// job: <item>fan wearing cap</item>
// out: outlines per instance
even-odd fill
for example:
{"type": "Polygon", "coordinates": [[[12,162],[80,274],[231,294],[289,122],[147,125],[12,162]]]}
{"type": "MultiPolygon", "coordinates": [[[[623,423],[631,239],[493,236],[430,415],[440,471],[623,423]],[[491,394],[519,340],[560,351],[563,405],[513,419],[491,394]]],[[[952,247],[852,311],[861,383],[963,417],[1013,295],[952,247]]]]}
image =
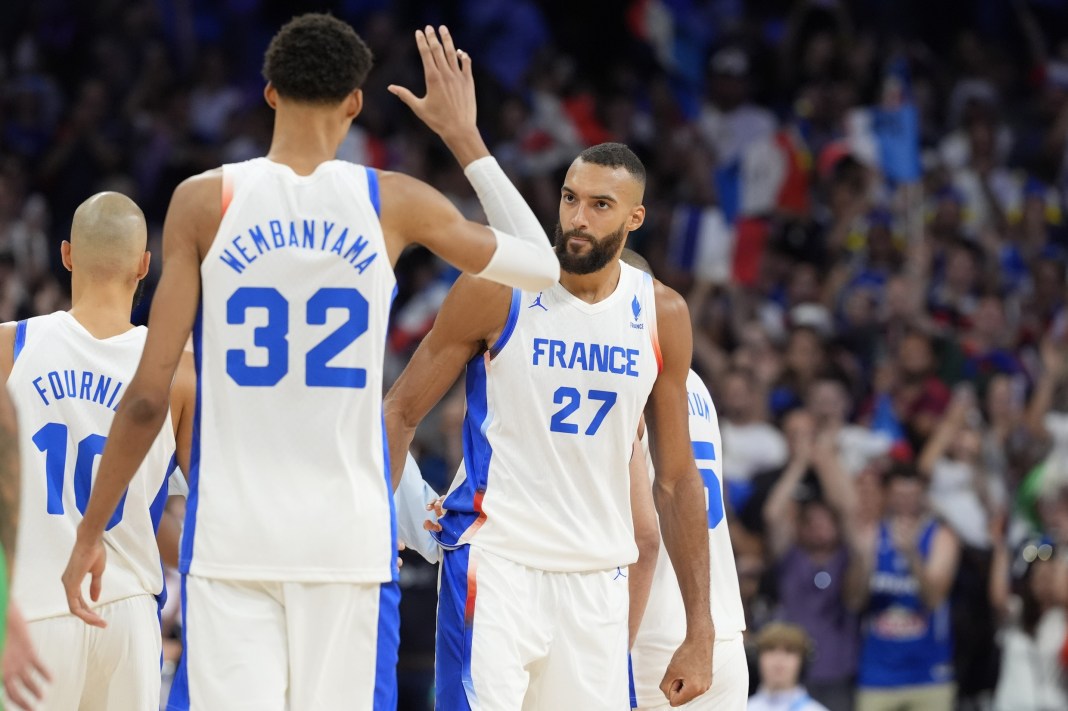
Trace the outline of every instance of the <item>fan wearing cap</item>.
{"type": "Polygon", "coordinates": [[[764,627],[757,637],[760,685],[756,694],[748,700],[748,711],[827,711],[826,707],[811,698],[800,680],[805,663],[812,650],[812,643],[803,629],[799,626],[787,623],[773,622],[764,627]]]}

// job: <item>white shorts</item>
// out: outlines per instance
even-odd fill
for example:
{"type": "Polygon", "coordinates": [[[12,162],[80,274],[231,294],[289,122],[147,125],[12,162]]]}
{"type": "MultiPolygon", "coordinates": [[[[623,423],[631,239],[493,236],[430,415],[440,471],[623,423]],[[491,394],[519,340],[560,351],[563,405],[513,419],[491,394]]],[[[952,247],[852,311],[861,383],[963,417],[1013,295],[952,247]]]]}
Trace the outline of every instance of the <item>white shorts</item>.
{"type": "Polygon", "coordinates": [[[183,654],[168,703],[169,711],[318,711],[395,709],[397,704],[396,669],[399,638],[399,588],[397,584],[301,583],[218,580],[187,575],[183,579],[183,654]]]}
{"type": "Polygon", "coordinates": [[[157,601],[151,595],[139,595],[99,606],[93,610],[107,622],[107,628],[92,627],[70,614],[33,621],[28,624],[31,640],[43,664],[49,671],[52,681],[46,687],[42,703],[34,708],[40,711],[106,711],[110,709],[145,711],[158,709],[160,694],[160,666],[162,647],[157,601]]]}
{"type": "Polygon", "coordinates": [[[577,573],[550,572],[529,568],[469,545],[445,552],[440,576],[435,674],[438,711],[502,711],[568,709],[616,711],[627,708],[628,583],[625,569],[577,573]]]}
{"type": "MultiPolygon", "coordinates": [[[[711,688],[704,694],[681,707],[690,711],[744,711],[747,706],[749,674],[743,638],[740,634],[734,638],[726,640],[716,639],[713,649],[713,678],[711,688]]],[[[656,654],[649,650],[634,649],[632,653],[632,677],[636,688],[641,693],[636,700],[633,689],[631,704],[640,711],[665,711],[671,708],[659,688],[674,650],[664,654],[656,654]],[[651,701],[650,696],[657,698],[656,703],[644,703],[639,705],[639,701],[651,701]]]]}

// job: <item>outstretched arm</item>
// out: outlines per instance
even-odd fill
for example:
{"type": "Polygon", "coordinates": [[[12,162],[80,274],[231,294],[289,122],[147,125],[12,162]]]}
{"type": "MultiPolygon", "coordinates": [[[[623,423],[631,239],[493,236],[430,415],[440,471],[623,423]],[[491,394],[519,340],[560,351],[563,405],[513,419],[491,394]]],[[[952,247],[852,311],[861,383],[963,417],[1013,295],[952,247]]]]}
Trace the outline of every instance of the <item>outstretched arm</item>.
{"type": "Polygon", "coordinates": [[[646,422],[649,427],[655,473],[653,491],[665,547],[675,569],[684,601],[687,621],[686,638],[669,665],[660,688],[673,705],[680,705],[705,692],[711,684],[712,654],[714,631],[709,602],[709,558],[704,486],[694,461],[689,432],[686,383],[692,354],[692,332],[686,304],[676,292],[656,283],[657,318],[663,367],[653,387],[645,411],[646,422]]]}
{"type": "Polygon", "coordinates": [[[90,498],[63,581],[71,612],[92,625],[104,627],[104,621],[89,609],[81,594],[81,584],[86,574],[91,574],[90,597],[95,600],[99,595],[105,561],[102,537],[105,526],[164,423],[168,410],[172,383],[195,319],[199,298],[201,244],[213,236],[218,227],[221,209],[221,174],[215,171],[188,179],[175,190],[164,226],[164,267],[151,309],[148,337],[138,368],[117,409],[90,498]]]}
{"type": "Polygon", "coordinates": [[[411,360],[385,398],[384,409],[394,491],[399,484],[410,445],[418,424],[451,387],[471,359],[489,348],[503,329],[511,303],[512,290],[463,274],[447,295],[430,333],[424,338],[411,360]]]}
{"type": "Polygon", "coordinates": [[[477,128],[475,91],[470,57],[456,50],[448,30],[442,25],[440,39],[431,26],[415,33],[425,73],[427,96],[418,99],[410,90],[392,84],[389,88],[425,123],[441,137],[465,171],[483,206],[493,229],[467,220],[439,192],[415,179],[386,173],[382,175],[382,222],[390,248],[390,257],[395,260],[405,245],[418,242],[461,269],[499,283],[534,291],[546,289],[559,279],[559,263],[537,218],[491,156],[477,128]]]}

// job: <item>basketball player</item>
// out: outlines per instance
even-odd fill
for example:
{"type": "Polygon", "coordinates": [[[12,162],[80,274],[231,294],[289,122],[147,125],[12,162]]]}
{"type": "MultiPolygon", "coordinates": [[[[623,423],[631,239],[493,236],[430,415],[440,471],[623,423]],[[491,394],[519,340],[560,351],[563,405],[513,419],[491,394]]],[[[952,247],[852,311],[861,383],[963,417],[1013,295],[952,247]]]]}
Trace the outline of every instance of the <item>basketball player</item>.
{"type": "Polygon", "coordinates": [[[447,30],[428,28],[416,34],[428,90],[421,99],[399,86],[390,89],[442,138],[462,166],[489,212],[499,200],[513,215],[507,233],[467,221],[442,194],[416,179],[333,160],[364,100],[360,87],[371,66],[371,52],[349,25],[328,15],[307,14],[293,19],[272,39],[264,58],[265,98],[276,114],[269,155],[192,177],[175,189],[164,227],[164,269],[151,312],[149,336],[140,366],[116,414],[109,445],[64,578],[71,611],[97,625],[81,594],[81,580],[90,572],[95,581],[105,568],[101,533],[123,490],[163,422],[173,372],[192,328],[198,377],[197,414],[182,551],[185,652],[171,697],[172,709],[380,709],[395,706],[398,629],[395,529],[382,419],[382,376],[387,320],[396,285],[392,266],[407,244],[421,243],[452,264],[490,280],[536,289],[553,284],[560,270],[541,226],[489,155],[475,124],[475,95],[470,60],[454,47],[447,30]]]}
{"type": "MultiPolygon", "coordinates": [[[[465,470],[454,482],[439,523],[445,552],[440,580],[436,678],[439,709],[618,709],[627,707],[628,586],[626,567],[638,558],[630,504],[628,465],[643,410],[657,445],[655,495],[667,549],[678,570],[686,608],[687,635],[664,674],[661,690],[676,705],[705,692],[710,682],[713,632],[708,600],[708,550],[702,486],[691,452],[686,420],[686,378],[693,342],[685,303],[677,294],[618,259],[628,233],[642,225],[645,170],[638,158],[622,144],[604,144],[585,150],[569,167],[562,190],[555,247],[563,272],[559,283],[544,289],[508,289],[477,279],[461,276],[447,297],[434,326],[387,397],[386,413],[390,447],[397,470],[417,424],[466,367],[467,407],[463,434],[465,470]]],[[[508,213],[487,212],[492,224],[504,223],[508,213]]]]}
{"type": "MultiPolygon", "coordinates": [[[[722,474],[722,442],[717,413],[707,388],[696,373],[690,370],[687,380],[689,431],[694,454],[705,489],[709,541],[711,613],[716,633],[713,658],[715,665],[711,689],[687,705],[688,709],[744,710],[748,691],[748,670],[742,638],[745,622],[733,552],[725,516],[722,474]]],[[[682,598],[671,562],[661,549],[656,563],[649,599],[631,653],[634,698],[631,705],[642,710],[665,709],[668,705],[657,687],[663,671],[685,634],[682,598]]],[[[624,262],[652,274],[648,261],[630,249],[624,249],[621,257],[624,262]]],[[[643,436],[640,441],[649,476],[653,475],[648,436],[643,436]]]]}
{"type": "MultiPolygon", "coordinates": [[[[189,359],[179,371],[167,421],[106,524],[103,540],[112,563],[107,579],[94,581],[92,614],[107,623],[104,629],[89,627],[71,615],[59,581],[92,487],[94,466],[102,451],[116,408],[125,395],[145,343],[146,329],[129,323],[135,294],[149,267],[146,223],[140,209],[128,198],[116,193],[100,193],[86,200],[74,214],[70,241],[62,244],[63,263],[72,273],[72,309],[0,326],[0,369],[17,408],[22,435],[22,510],[12,598],[28,625],[29,640],[52,677],[38,709],[147,709],[159,704],[162,642],[158,614],[166,595],[155,535],[168,494],[170,476],[177,465],[188,466],[188,446],[193,420],[194,372],[189,359]],[[176,453],[176,434],[187,445],[176,453]]],[[[18,694],[27,678],[7,682],[18,694]]]]}
{"type": "MultiPolygon", "coordinates": [[[[5,654],[4,679],[7,680],[7,614],[9,598],[10,571],[13,566],[20,509],[20,484],[16,417],[7,390],[0,387],[0,654],[5,654]]],[[[39,668],[47,676],[33,652],[31,648],[23,654],[16,667],[12,667],[12,677],[29,676],[31,686],[35,685],[33,675],[39,668]]],[[[29,702],[21,693],[21,684],[11,688],[9,695],[15,703],[24,706],[29,702]]]]}
{"type": "MultiPolygon", "coordinates": [[[[693,450],[705,488],[709,545],[711,614],[715,627],[713,682],[709,690],[686,705],[687,709],[726,711],[745,710],[748,691],[748,670],[742,636],[745,622],[734,559],[724,510],[721,466],[722,446],[717,414],[707,389],[699,377],[691,370],[687,379],[690,434],[693,450]]],[[[657,561],[648,602],[631,653],[634,688],[632,707],[647,711],[667,709],[669,705],[658,689],[658,684],[673,652],[685,637],[683,601],[671,562],[663,553],[657,561]]],[[[642,440],[647,457],[649,449],[647,440],[642,440]]],[[[646,462],[652,474],[652,461],[646,462]]]]}

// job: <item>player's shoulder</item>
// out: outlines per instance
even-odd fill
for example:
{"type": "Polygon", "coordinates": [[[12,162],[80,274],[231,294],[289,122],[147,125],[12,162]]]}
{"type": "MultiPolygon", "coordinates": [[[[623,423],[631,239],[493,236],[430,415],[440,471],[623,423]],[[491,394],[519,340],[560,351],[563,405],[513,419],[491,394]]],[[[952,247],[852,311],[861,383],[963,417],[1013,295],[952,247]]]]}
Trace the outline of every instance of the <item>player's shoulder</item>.
{"type": "Polygon", "coordinates": [[[658,318],[662,320],[672,320],[680,318],[689,319],[689,313],[686,301],[678,292],[654,278],[653,283],[653,290],[658,318]]]}

